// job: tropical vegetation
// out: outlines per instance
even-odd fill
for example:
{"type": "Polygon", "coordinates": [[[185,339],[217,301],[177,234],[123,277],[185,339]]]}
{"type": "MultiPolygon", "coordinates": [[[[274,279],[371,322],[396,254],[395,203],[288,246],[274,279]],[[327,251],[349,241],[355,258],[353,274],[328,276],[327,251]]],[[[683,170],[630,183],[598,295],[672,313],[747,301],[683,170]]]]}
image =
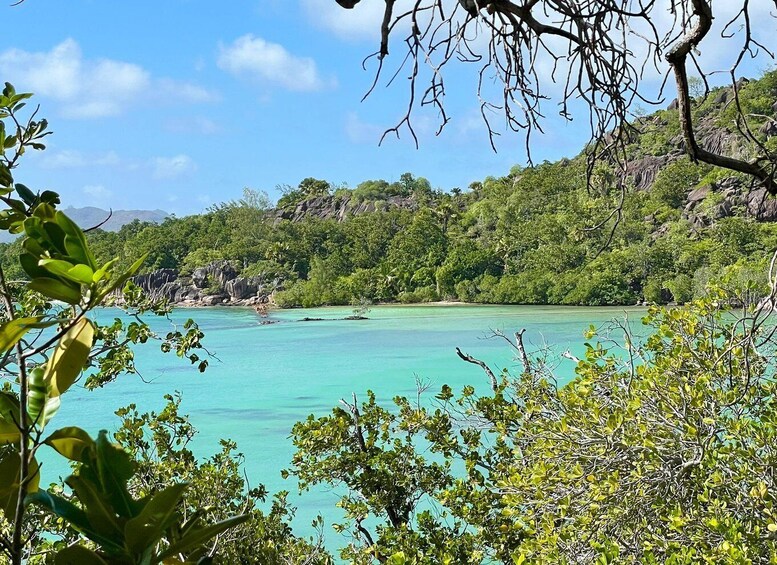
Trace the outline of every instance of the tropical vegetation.
{"type": "MultiPolygon", "coordinates": [[[[462,359],[484,368],[483,382],[455,391],[448,387],[381,407],[370,392],[354,396],[325,417],[312,415],[291,430],[296,453],[286,472],[304,489],[320,484],[344,487],[341,558],[356,563],[777,563],[777,518],[774,513],[775,418],[774,325],[767,317],[776,302],[775,271],[767,260],[777,241],[769,213],[753,207],[746,179],[671,155],[676,126],[669,111],[645,117],[631,157],[649,164],[671,152],[649,180],[602,162],[591,172],[582,157],[523,169],[446,193],[408,172],[396,182],[369,180],[351,190],[309,177],[286,192],[275,210],[259,192],[247,190],[242,200],[216,206],[203,215],[169,219],[160,225],[133,223],[116,232],[84,231],[60,211],[58,194],[30,189],[13,178],[24,152],[43,149],[49,124],[22,113],[27,95],[7,84],[0,97],[3,149],[0,158],[0,228],[21,236],[6,247],[0,277],[3,305],[0,335],[3,387],[0,393],[0,548],[10,563],[105,564],[199,563],[331,563],[320,539],[296,538],[288,523],[293,512],[281,492],[264,505],[268,492],[245,485],[238,446],[226,439],[217,454],[198,460],[189,447],[196,431],[173,395],[159,413],[142,413],[133,405],[118,409],[118,431],[84,431],[57,420],[58,408],[77,379],[94,389],[134,370],[136,347],[151,340],[205,371],[209,358],[196,323],[159,337],[141,315],[166,314],[168,305],[151,303],[132,281],[135,274],[162,267],[188,272],[217,258],[231,261],[242,273],[275,280],[278,305],[452,299],[483,302],[588,304],[687,303],[686,308],[651,308],[645,318],[647,337],[639,339],[627,323],[587,331],[587,351],[569,384],[559,387],[550,357],[525,351],[519,331],[512,343],[522,367],[520,374],[494,373],[485,362],[461,352],[462,359]],[[46,486],[37,455],[46,448],[72,462],[73,471],[63,485],[46,486]],[[89,312],[107,303],[127,308],[133,321],[98,327],[89,312]],[[321,217],[316,203],[335,204],[336,217],[321,217]]],[[[743,87],[741,100],[760,113],[777,94],[777,73],[743,87]]],[[[724,103],[699,99],[695,110],[722,127],[727,119],[724,103]]],[[[764,143],[774,143],[769,127],[763,127],[764,143]]]]}

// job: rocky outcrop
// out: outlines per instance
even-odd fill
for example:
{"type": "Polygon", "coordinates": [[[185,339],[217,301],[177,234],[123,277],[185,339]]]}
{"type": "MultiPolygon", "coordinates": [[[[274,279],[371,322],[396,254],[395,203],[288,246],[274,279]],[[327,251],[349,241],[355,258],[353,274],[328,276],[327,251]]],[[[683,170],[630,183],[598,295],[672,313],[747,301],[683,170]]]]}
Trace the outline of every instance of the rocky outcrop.
{"type": "Polygon", "coordinates": [[[227,261],[216,261],[195,270],[190,277],[183,277],[173,269],[162,269],[134,277],[134,282],[144,290],[146,294],[155,299],[163,299],[177,305],[188,306],[204,306],[227,305],[253,306],[269,302],[271,294],[282,287],[282,281],[261,276],[249,277],[239,276],[237,270],[227,261]]]}
{"type": "Polygon", "coordinates": [[[773,198],[762,188],[751,190],[739,179],[735,177],[729,177],[717,182],[700,186],[688,194],[686,203],[683,213],[683,218],[687,219],[698,228],[707,226],[719,219],[735,215],[746,215],[752,217],[758,221],[767,222],[777,221],[777,199],[773,198]]]}
{"type": "Polygon", "coordinates": [[[629,161],[626,166],[626,176],[630,177],[636,190],[640,191],[645,190],[652,186],[659,171],[676,158],[672,155],[664,155],[662,156],[647,156],[629,161]]]}
{"type": "Polygon", "coordinates": [[[777,199],[768,195],[765,189],[761,188],[750,192],[747,196],[747,209],[748,213],[760,221],[777,221],[777,199]]]}
{"type": "Polygon", "coordinates": [[[174,283],[178,277],[178,272],[173,269],[159,269],[150,273],[137,276],[133,278],[133,282],[143,290],[147,294],[156,297],[155,293],[164,287],[174,283]]]}
{"type": "Polygon", "coordinates": [[[415,210],[418,206],[416,201],[411,197],[392,196],[385,200],[375,201],[357,201],[349,196],[330,195],[316,197],[301,201],[297,205],[276,210],[274,223],[277,224],[283,220],[298,221],[313,217],[321,219],[333,219],[339,222],[345,221],[348,217],[361,215],[383,210],[398,209],[415,210]]]}
{"type": "Polygon", "coordinates": [[[195,269],[191,276],[193,284],[199,289],[206,289],[216,286],[223,287],[230,281],[237,277],[237,270],[227,261],[223,260],[213,262],[203,267],[195,269]]]}

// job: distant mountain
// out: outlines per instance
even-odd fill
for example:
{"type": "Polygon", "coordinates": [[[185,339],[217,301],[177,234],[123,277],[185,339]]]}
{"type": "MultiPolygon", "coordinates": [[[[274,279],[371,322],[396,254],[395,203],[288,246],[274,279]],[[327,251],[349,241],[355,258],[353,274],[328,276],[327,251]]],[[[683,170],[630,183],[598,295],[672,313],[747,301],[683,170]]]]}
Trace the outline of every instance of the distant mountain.
{"type": "MultiPolygon", "coordinates": [[[[69,207],[62,210],[81,227],[87,229],[105,222],[100,228],[106,231],[117,231],[123,226],[137,219],[143,222],[161,223],[166,218],[170,216],[166,211],[160,210],[116,210],[110,211],[95,207],[85,207],[79,208],[69,207]]],[[[12,241],[17,237],[6,232],[0,232],[0,242],[5,243],[12,241]]]]}
{"type": "Polygon", "coordinates": [[[166,211],[160,210],[113,210],[112,212],[95,207],[87,207],[79,208],[69,207],[62,210],[81,227],[87,229],[98,225],[105,222],[100,228],[106,231],[117,231],[124,225],[130,223],[136,219],[145,222],[160,223],[166,218],[170,216],[166,211]]]}

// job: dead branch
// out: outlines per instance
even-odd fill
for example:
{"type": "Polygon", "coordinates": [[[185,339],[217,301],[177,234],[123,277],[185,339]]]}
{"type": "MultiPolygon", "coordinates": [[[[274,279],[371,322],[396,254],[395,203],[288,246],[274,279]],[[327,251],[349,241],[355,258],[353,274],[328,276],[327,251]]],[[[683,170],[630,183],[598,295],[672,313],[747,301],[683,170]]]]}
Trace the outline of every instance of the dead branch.
{"type": "Polygon", "coordinates": [[[486,363],[471,356],[467,354],[464,354],[457,346],[456,351],[457,355],[463,360],[470,363],[480,366],[489,378],[492,390],[495,392],[498,390],[498,380],[491,369],[490,369],[486,363]]]}

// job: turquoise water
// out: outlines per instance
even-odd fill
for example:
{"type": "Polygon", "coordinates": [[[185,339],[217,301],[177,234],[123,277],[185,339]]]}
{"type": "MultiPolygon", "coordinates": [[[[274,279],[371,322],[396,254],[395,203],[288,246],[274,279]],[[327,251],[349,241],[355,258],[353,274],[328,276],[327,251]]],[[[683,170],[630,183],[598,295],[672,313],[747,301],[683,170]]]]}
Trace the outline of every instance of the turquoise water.
{"type": "MultiPolygon", "coordinates": [[[[138,365],[143,378],[127,376],[101,390],[89,392],[76,387],[68,394],[52,426],[79,425],[93,434],[101,428],[113,430],[119,424],[114,409],[135,402],[142,411],[157,410],[164,405],[163,395],[177,390],[183,394],[182,408],[200,432],[195,441],[195,451],[202,456],[217,452],[219,438],[232,438],[246,457],[246,472],[251,484],[264,483],[270,492],[291,490],[290,500],[299,508],[294,530],[311,535],[310,521],[321,512],[329,525],[338,518],[334,505],[338,494],[324,489],[297,497],[295,484],[281,479],[280,470],[288,466],[294,449],[288,436],[294,423],[310,414],[324,415],[342,399],[374,390],[379,400],[388,403],[396,395],[415,395],[417,379],[431,384],[430,397],[445,383],[458,391],[465,383],[487,387],[487,380],[481,369],[457,358],[455,346],[497,368],[517,368],[512,349],[502,339],[485,339],[493,328],[509,334],[526,327],[524,339],[529,352],[549,345],[559,354],[568,349],[580,357],[584,350],[582,333],[590,323],[601,324],[626,313],[636,327],[643,309],[456,305],[452,306],[375,306],[364,321],[335,320],[351,313],[351,307],[277,311],[269,315],[279,323],[264,326],[252,309],[178,309],[171,318],[178,325],[193,316],[207,335],[203,343],[217,356],[204,374],[172,354],[163,355],[155,345],[138,348],[138,365]],[[320,317],[328,320],[301,322],[302,317],[320,317]]],[[[557,370],[562,382],[572,377],[573,362],[561,359],[557,370]]],[[[67,471],[51,462],[44,471],[44,483],[67,471]]],[[[152,324],[162,333],[169,331],[169,321],[155,319],[152,324]]],[[[108,323],[118,312],[109,310],[98,312],[98,318],[108,323]]],[[[327,529],[327,538],[337,537],[327,529]]]]}

